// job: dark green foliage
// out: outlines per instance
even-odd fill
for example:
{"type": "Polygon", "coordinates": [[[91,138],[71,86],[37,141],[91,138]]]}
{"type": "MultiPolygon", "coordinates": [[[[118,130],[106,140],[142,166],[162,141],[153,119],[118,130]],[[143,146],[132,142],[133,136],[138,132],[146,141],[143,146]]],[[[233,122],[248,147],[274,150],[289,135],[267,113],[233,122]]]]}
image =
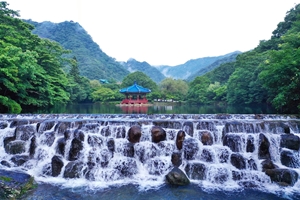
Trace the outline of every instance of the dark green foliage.
{"type": "Polygon", "coordinates": [[[71,56],[76,56],[79,67],[80,74],[92,80],[107,79],[112,79],[120,81],[129,73],[124,67],[112,58],[106,55],[100,48],[92,39],[90,35],[77,23],[73,22],[67,22],[67,21],[57,24],[49,22],[45,22],[39,23],[28,20],[27,21],[35,26],[33,33],[38,35],[43,38],[47,38],[60,43],[64,48],[72,50],[71,56]]]}
{"type": "Polygon", "coordinates": [[[18,16],[17,12],[7,9],[8,4],[4,2],[0,2],[0,105],[0,112],[20,112],[22,106],[33,107],[43,107],[53,105],[57,103],[63,103],[69,101],[69,95],[66,89],[68,82],[66,75],[62,70],[63,65],[66,60],[62,58],[62,55],[68,53],[59,44],[48,40],[39,38],[39,37],[31,33],[33,26],[13,17],[18,16]]]}
{"type": "Polygon", "coordinates": [[[139,62],[134,59],[131,59],[126,62],[121,63],[127,70],[132,72],[136,71],[140,71],[148,75],[154,82],[158,83],[162,81],[165,77],[158,69],[150,65],[146,62],[139,62]]]}
{"type": "Polygon", "coordinates": [[[123,79],[121,86],[123,88],[128,87],[132,85],[136,82],[139,85],[145,88],[147,88],[151,90],[152,91],[157,91],[158,89],[158,87],[154,81],[148,76],[142,72],[138,71],[135,72],[130,74],[123,79]]]}

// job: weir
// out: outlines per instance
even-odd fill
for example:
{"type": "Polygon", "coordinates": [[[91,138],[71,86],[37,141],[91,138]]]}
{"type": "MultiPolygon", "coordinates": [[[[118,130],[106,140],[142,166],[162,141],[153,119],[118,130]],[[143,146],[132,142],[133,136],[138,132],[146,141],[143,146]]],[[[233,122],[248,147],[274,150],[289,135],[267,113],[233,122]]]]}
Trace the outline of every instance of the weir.
{"type": "Polygon", "coordinates": [[[178,167],[188,178],[192,184],[197,184],[203,188],[215,188],[223,190],[242,188],[256,188],[260,190],[269,190],[273,188],[280,190],[299,191],[300,156],[299,152],[300,144],[300,120],[298,116],[275,115],[231,115],[227,114],[187,115],[127,115],[123,114],[117,115],[106,114],[90,115],[53,114],[39,115],[27,115],[0,115],[0,168],[16,171],[23,171],[33,176],[36,180],[51,183],[59,183],[71,186],[83,184],[89,184],[103,187],[126,184],[135,184],[145,187],[159,186],[166,183],[166,176],[174,167],[178,167]]]}

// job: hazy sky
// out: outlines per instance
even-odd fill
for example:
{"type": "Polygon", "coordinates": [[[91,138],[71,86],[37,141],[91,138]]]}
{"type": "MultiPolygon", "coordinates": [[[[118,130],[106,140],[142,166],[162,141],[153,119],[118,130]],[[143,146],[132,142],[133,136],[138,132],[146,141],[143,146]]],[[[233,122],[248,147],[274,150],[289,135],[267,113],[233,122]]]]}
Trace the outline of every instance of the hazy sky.
{"type": "Polygon", "coordinates": [[[173,65],[182,64],[191,59],[209,56],[218,56],[238,50],[247,51],[256,47],[261,39],[269,39],[280,21],[283,21],[287,11],[294,7],[300,0],[25,0],[7,0],[10,9],[19,10],[22,18],[40,22],[45,21],[60,22],[73,20],[81,25],[106,54],[120,61],[127,61],[130,57],[140,61],[145,61],[153,65],[173,65]]]}

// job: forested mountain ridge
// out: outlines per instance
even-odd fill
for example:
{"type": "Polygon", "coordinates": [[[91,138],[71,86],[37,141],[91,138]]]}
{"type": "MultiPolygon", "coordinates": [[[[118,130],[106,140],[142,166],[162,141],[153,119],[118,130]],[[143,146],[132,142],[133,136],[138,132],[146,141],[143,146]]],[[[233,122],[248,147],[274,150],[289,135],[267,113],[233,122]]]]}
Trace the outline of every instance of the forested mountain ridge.
{"type": "Polygon", "coordinates": [[[215,69],[216,68],[218,68],[221,64],[228,63],[235,61],[237,56],[242,53],[238,51],[237,51],[235,52],[234,52],[225,57],[221,58],[217,60],[211,64],[207,66],[202,68],[193,74],[189,76],[189,77],[185,80],[190,81],[194,80],[197,76],[201,76],[208,72],[209,72],[215,69]]]}
{"type": "Polygon", "coordinates": [[[126,62],[121,62],[121,63],[127,70],[131,72],[140,71],[148,75],[154,82],[159,83],[164,79],[166,78],[158,69],[152,66],[146,62],[140,62],[134,59],[130,59],[126,62]]]}
{"type": "Polygon", "coordinates": [[[160,66],[156,66],[162,73],[164,75],[167,77],[171,77],[177,79],[186,79],[191,76],[192,76],[200,70],[205,68],[212,64],[218,60],[232,55],[233,54],[242,53],[238,51],[236,51],[234,52],[219,56],[207,57],[192,59],[183,64],[178,65],[174,66],[170,66],[164,65],[160,66]]]}
{"type": "Polygon", "coordinates": [[[188,95],[187,99],[192,102],[205,103],[222,101],[233,105],[265,103],[270,104],[276,108],[281,113],[300,113],[300,44],[299,40],[300,36],[300,3],[287,12],[284,21],[278,23],[277,27],[272,33],[271,39],[267,40],[262,40],[258,46],[252,50],[238,55],[236,61],[228,63],[222,64],[218,67],[202,76],[196,77],[190,84],[188,95]]]}
{"type": "Polygon", "coordinates": [[[31,24],[35,27],[32,32],[42,38],[46,38],[60,43],[63,47],[72,51],[69,56],[75,56],[77,60],[79,69],[82,76],[84,76],[92,80],[107,79],[113,79],[117,81],[121,81],[125,76],[129,74],[129,71],[124,68],[119,62],[115,61],[115,59],[110,57],[101,50],[97,43],[94,42],[91,37],[84,29],[80,24],[72,21],[69,22],[67,21],[60,23],[44,22],[40,23],[29,20],[23,20],[31,24]]]}

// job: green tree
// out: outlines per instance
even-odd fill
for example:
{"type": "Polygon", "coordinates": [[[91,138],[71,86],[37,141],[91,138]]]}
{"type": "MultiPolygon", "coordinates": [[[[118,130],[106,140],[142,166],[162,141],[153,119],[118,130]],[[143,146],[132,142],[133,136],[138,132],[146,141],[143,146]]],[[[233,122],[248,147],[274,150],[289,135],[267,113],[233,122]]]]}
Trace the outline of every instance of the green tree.
{"type": "Polygon", "coordinates": [[[185,81],[181,80],[177,80],[170,78],[165,78],[159,85],[159,87],[161,92],[161,96],[165,99],[169,99],[178,100],[182,101],[186,99],[186,97],[188,90],[188,85],[185,81]]]}
{"type": "Polygon", "coordinates": [[[210,82],[208,78],[204,76],[199,76],[195,78],[190,84],[188,92],[188,101],[195,103],[208,103],[207,94],[208,91],[207,90],[209,86],[210,82]]]}
{"type": "Polygon", "coordinates": [[[294,113],[300,110],[300,48],[300,32],[297,31],[300,29],[300,23],[297,23],[295,28],[282,37],[284,43],[280,46],[280,50],[270,52],[270,56],[268,60],[266,60],[262,66],[262,71],[259,76],[268,92],[269,101],[279,110],[282,112],[290,112],[294,113]],[[298,30],[295,32],[293,31],[298,30]]]}
{"type": "Polygon", "coordinates": [[[135,72],[130,74],[125,77],[122,82],[121,87],[123,88],[128,87],[132,85],[136,82],[139,85],[143,87],[148,88],[153,92],[158,90],[158,87],[154,81],[149,77],[143,73],[139,71],[137,71],[135,72]]]}

